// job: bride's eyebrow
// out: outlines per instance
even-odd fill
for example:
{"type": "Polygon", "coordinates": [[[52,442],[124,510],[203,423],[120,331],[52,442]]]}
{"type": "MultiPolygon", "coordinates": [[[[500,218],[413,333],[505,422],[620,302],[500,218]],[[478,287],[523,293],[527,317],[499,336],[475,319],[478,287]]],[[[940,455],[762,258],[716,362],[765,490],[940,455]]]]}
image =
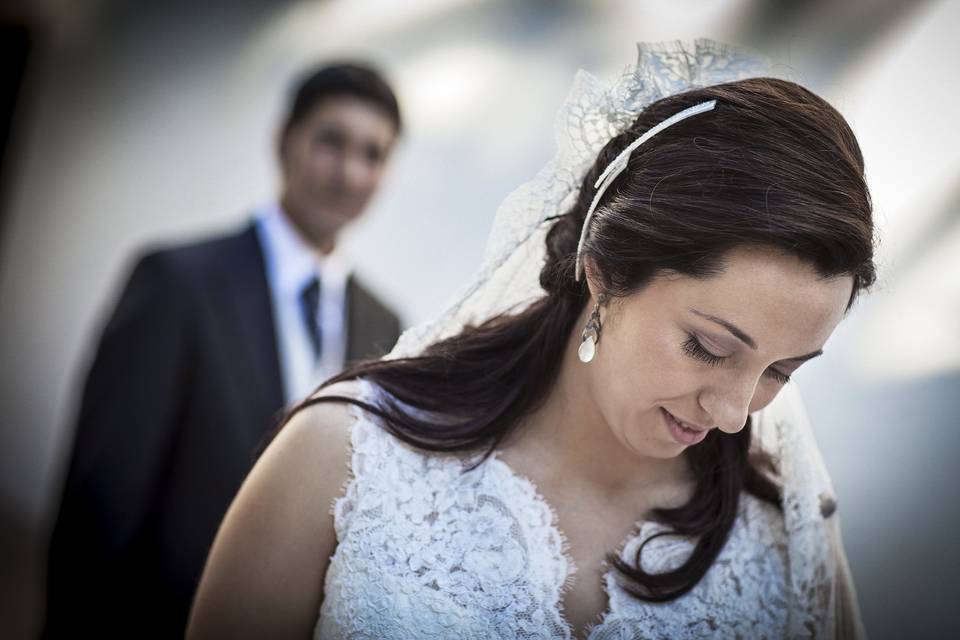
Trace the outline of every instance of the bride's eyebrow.
{"type": "Polygon", "coordinates": [[[690,307],[689,311],[705,319],[715,323],[727,329],[730,333],[752,349],[756,351],[757,347],[755,340],[731,322],[725,320],[709,314],[704,313],[690,307]]]}
{"type": "Polygon", "coordinates": [[[787,358],[782,359],[781,362],[794,362],[801,363],[811,359],[819,356],[823,354],[823,349],[818,349],[817,351],[804,355],[795,357],[787,358]]]}
{"type": "MultiPolygon", "coordinates": [[[[752,338],[732,323],[721,318],[690,308],[689,311],[695,314],[719,325],[725,328],[733,335],[753,350],[757,350],[757,344],[752,338]]],[[[782,359],[781,362],[794,362],[801,363],[819,356],[823,354],[823,350],[819,349],[815,351],[804,355],[782,359]]]]}

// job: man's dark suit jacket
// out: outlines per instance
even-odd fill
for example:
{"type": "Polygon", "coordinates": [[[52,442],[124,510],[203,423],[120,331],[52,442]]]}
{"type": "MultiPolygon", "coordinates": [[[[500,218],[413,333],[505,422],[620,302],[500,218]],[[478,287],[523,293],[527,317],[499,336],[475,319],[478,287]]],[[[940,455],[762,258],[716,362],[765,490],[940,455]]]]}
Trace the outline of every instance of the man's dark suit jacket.
{"type": "MultiPolygon", "coordinates": [[[[257,449],[281,419],[284,401],[270,295],[262,250],[253,224],[237,234],[147,254],[139,261],[102,336],[84,390],[62,502],[51,540],[48,573],[47,637],[78,636],[182,637],[191,601],[219,523],[254,460],[257,449]]],[[[399,335],[399,320],[351,276],[346,288],[347,363],[388,352],[399,335]]]]}

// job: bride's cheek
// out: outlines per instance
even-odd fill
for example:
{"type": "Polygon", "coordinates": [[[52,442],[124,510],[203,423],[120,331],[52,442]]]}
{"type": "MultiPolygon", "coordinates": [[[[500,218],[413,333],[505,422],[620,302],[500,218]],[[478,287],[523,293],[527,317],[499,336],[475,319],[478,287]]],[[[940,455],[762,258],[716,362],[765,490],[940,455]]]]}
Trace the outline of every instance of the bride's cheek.
{"type": "Polygon", "coordinates": [[[749,406],[749,414],[761,410],[771,403],[783,386],[769,382],[760,381],[749,406]]]}
{"type": "Polygon", "coordinates": [[[694,392],[704,383],[706,368],[683,353],[681,346],[682,341],[674,336],[668,336],[661,344],[657,358],[658,366],[658,385],[671,396],[678,396],[694,392]]]}

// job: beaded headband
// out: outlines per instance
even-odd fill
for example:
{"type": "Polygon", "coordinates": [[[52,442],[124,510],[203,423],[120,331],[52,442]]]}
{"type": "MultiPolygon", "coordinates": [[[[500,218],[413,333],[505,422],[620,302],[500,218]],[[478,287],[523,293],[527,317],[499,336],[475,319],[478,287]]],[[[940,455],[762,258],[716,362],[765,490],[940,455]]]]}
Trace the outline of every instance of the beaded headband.
{"type": "Polygon", "coordinates": [[[582,251],[591,218],[602,196],[610,185],[627,167],[630,156],[635,149],[661,131],[674,124],[691,116],[713,109],[716,105],[716,99],[700,103],[685,109],[664,120],[647,131],[622,151],[604,170],[593,186],[597,190],[585,217],[577,247],[575,277],[576,281],[580,281],[583,270],[582,259],[582,251]]]}

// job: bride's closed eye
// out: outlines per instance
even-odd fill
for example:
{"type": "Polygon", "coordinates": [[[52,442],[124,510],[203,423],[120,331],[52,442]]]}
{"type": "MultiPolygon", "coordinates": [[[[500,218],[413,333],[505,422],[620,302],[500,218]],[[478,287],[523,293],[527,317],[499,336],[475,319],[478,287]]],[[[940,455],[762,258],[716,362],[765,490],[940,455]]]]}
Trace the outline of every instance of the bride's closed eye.
{"type": "MultiPolygon", "coordinates": [[[[683,352],[690,357],[702,362],[710,366],[721,366],[730,356],[720,356],[711,352],[705,348],[696,335],[688,332],[688,336],[682,345],[683,352]]],[[[787,384],[790,380],[790,375],[784,373],[773,368],[769,368],[765,371],[765,375],[769,376],[782,385],[787,384]]]]}
{"type": "Polygon", "coordinates": [[[693,333],[688,333],[688,338],[683,344],[683,350],[688,356],[701,361],[711,366],[719,366],[728,358],[725,356],[719,356],[707,350],[693,333]]]}

